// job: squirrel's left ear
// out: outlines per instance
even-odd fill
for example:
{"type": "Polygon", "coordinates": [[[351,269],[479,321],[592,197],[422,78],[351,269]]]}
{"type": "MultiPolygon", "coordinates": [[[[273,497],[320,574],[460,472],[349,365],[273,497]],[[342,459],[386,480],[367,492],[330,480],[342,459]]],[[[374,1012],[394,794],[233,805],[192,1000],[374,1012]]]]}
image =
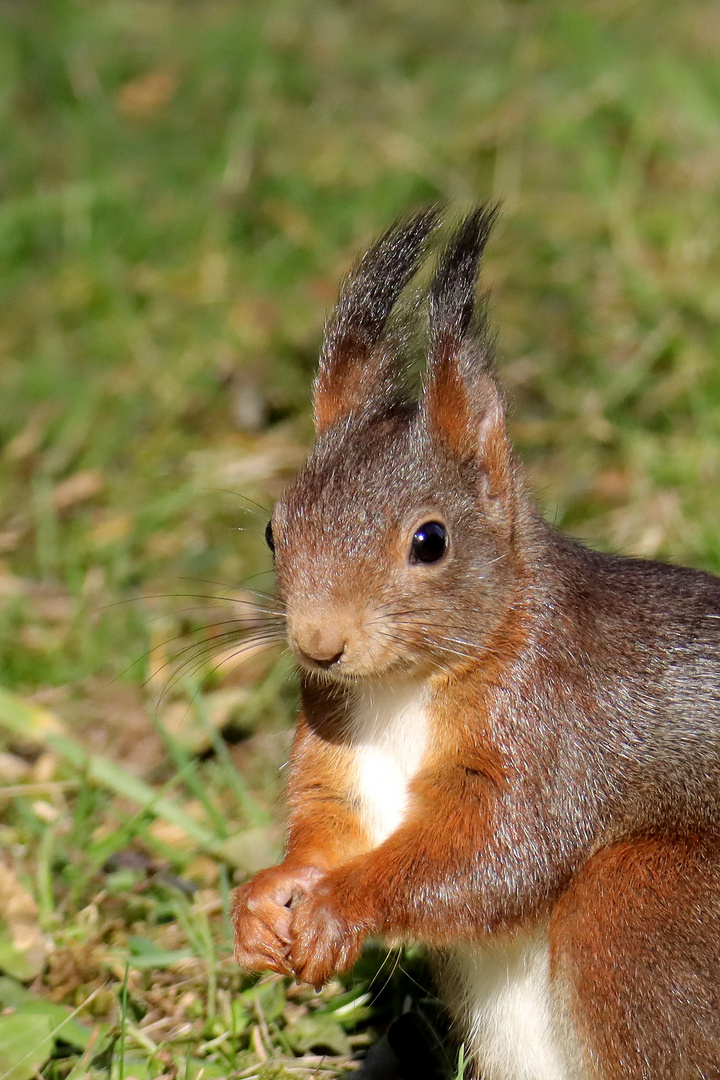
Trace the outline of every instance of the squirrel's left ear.
{"type": "Polygon", "coordinates": [[[382,340],[389,316],[401,292],[412,278],[422,255],[426,239],[438,222],[439,208],[432,207],[421,212],[409,220],[396,224],[371,247],[343,284],[337,305],[327,325],[313,392],[315,427],[319,434],[334,422],[363,407],[388,402],[396,395],[401,372],[395,352],[382,340]]]}
{"type": "Polygon", "coordinates": [[[421,406],[434,435],[442,441],[453,456],[461,461],[476,460],[480,467],[484,491],[494,499],[508,493],[512,472],[512,455],[506,433],[504,402],[492,374],[492,346],[482,314],[477,315],[476,292],[481,258],[497,214],[496,207],[481,206],[468,216],[453,235],[440,261],[430,288],[429,352],[425,385],[421,406]]]}

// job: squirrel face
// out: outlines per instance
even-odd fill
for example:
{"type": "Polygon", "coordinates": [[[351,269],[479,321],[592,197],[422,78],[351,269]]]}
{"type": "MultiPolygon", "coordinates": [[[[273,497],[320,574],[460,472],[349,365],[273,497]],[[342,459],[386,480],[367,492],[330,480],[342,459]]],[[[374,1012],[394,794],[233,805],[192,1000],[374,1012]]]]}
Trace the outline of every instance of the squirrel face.
{"type": "Polygon", "coordinates": [[[517,570],[513,541],[519,480],[507,438],[503,401],[491,376],[488,338],[474,316],[475,287],[480,257],[493,220],[493,211],[479,210],[466,219],[441,258],[431,286],[427,369],[419,401],[409,401],[402,391],[402,364],[397,351],[386,339],[385,326],[399,293],[412,278],[438,214],[431,209],[392,229],[374,245],[347,279],[327,328],[314,390],[317,444],[303,470],[276,507],[269,537],[275,553],[279,590],[285,605],[288,640],[301,667],[317,676],[343,681],[406,673],[424,675],[481,658],[508,607],[517,570]]]}
{"type": "Polygon", "coordinates": [[[419,407],[395,406],[379,414],[360,411],[332,426],[321,437],[303,471],[276,507],[272,527],[278,583],[286,607],[288,640],[299,663],[309,671],[342,680],[378,676],[391,672],[424,673],[452,666],[477,653],[485,636],[497,619],[508,574],[506,537],[485,505],[484,483],[475,460],[458,462],[437,443],[425,412],[419,407]],[[453,613],[464,611],[462,626],[453,613]]]}

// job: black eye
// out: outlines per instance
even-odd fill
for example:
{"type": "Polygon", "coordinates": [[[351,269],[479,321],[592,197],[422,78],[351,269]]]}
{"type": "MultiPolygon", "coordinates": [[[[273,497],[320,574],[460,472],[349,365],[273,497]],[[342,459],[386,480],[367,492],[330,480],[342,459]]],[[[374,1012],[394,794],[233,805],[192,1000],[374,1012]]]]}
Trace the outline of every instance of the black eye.
{"type": "Polygon", "coordinates": [[[265,540],[269,549],[274,553],[275,547],[273,536],[272,525],[271,521],[268,521],[265,531],[265,540]]]}
{"type": "Polygon", "coordinates": [[[447,548],[447,533],[445,527],[440,523],[433,520],[422,525],[414,534],[411,545],[410,558],[410,563],[430,563],[439,561],[445,553],[447,548]]]}

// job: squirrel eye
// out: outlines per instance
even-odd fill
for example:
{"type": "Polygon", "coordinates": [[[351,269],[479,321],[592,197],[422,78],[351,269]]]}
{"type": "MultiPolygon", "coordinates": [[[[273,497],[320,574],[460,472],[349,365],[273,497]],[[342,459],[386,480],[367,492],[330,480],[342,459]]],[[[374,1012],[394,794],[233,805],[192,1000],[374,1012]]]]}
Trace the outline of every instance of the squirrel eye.
{"type": "Polygon", "coordinates": [[[274,541],[271,521],[268,521],[265,530],[265,540],[267,545],[271,552],[275,553],[275,546],[274,541]]]}
{"type": "Polygon", "coordinates": [[[436,521],[431,521],[422,525],[414,534],[411,545],[410,558],[410,563],[431,563],[439,561],[445,554],[447,547],[447,531],[442,524],[436,521]]]}

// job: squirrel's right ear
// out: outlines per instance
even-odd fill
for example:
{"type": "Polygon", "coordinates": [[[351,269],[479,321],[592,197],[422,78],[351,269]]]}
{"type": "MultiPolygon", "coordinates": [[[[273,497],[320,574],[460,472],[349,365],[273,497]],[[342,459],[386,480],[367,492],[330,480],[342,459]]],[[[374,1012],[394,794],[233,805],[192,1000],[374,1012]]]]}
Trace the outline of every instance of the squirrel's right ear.
{"type": "Polygon", "coordinates": [[[504,402],[491,372],[492,350],[482,314],[476,312],[476,290],[481,258],[497,214],[495,206],[480,206],[464,220],[451,238],[437,268],[430,290],[430,338],[427,370],[422,405],[427,420],[437,437],[458,460],[476,460],[480,467],[484,491],[502,503],[511,493],[513,469],[512,455],[506,433],[504,402]]]}
{"type": "Polygon", "coordinates": [[[315,426],[318,435],[337,420],[373,401],[391,398],[396,391],[400,373],[394,352],[382,340],[390,313],[401,292],[413,277],[423,252],[426,239],[438,222],[440,209],[433,207],[419,213],[409,220],[396,224],[371,247],[343,284],[337,305],[327,325],[313,392],[315,426]]]}

